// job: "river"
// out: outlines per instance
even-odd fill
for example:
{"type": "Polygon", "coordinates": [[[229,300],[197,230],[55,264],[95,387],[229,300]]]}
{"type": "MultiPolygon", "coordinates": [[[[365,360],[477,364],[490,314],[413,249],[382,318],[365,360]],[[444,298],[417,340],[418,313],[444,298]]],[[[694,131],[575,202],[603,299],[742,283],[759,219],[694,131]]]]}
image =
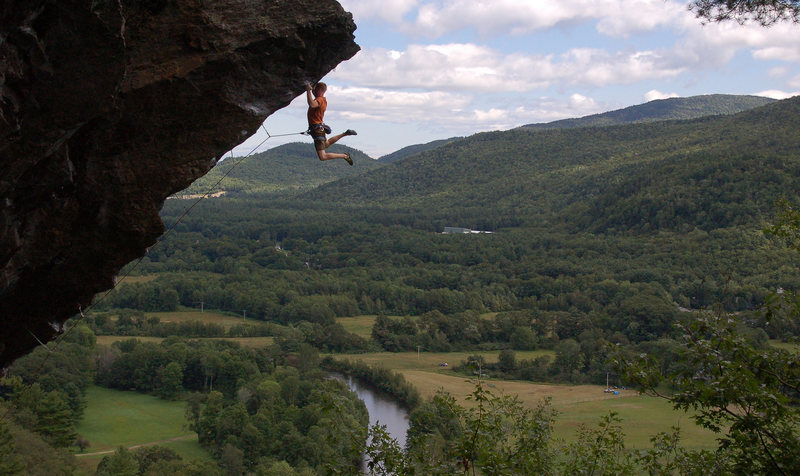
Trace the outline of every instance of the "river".
{"type": "Polygon", "coordinates": [[[336,378],[346,383],[358,396],[365,404],[369,414],[369,420],[370,426],[379,423],[386,426],[389,436],[396,440],[402,449],[406,442],[406,434],[409,427],[408,412],[389,396],[370,387],[349,376],[333,373],[332,377],[336,378]]]}

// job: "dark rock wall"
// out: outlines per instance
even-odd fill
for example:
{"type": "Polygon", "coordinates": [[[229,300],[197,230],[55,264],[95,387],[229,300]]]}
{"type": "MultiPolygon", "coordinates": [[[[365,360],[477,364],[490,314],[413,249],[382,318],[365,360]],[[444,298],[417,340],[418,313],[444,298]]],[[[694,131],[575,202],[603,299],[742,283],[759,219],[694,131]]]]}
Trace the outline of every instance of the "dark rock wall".
{"type": "Polygon", "coordinates": [[[352,17],[333,0],[30,0],[0,0],[0,326],[0,367],[39,344],[56,337],[64,321],[89,304],[95,294],[111,287],[120,268],[146,251],[164,230],[158,213],[166,197],[182,189],[209,170],[225,152],[254,133],[265,118],[304,91],[303,81],[315,81],[357,52],[352,17]]]}

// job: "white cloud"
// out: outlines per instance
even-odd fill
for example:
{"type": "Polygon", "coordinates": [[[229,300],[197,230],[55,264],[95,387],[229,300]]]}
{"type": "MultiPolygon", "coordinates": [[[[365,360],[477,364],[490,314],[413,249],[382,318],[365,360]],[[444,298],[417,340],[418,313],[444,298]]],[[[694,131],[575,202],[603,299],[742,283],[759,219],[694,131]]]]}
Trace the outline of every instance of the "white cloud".
{"type": "Polygon", "coordinates": [[[697,19],[690,16],[681,19],[672,32],[679,38],[672,49],[672,55],[677,62],[694,69],[717,69],[726,65],[740,52],[748,50],[755,60],[777,60],[793,62],[800,62],[800,45],[797,41],[797,26],[785,23],[766,28],[753,24],[741,25],[735,22],[702,25],[697,19]]]}
{"type": "Polygon", "coordinates": [[[649,91],[645,94],[645,101],[647,102],[655,100],[665,99],[669,98],[680,97],[680,95],[676,93],[663,93],[659,91],[654,89],[649,91]]]}
{"type": "Polygon", "coordinates": [[[659,52],[643,51],[609,53],[603,50],[586,48],[572,49],[561,55],[540,55],[506,54],[487,47],[471,44],[446,44],[442,45],[411,45],[404,51],[370,48],[365,49],[354,58],[340,66],[332,76],[337,80],[371,87],[395,89],[415,89],[482,92],[527,92],[555,85],[587,85],[597,87],[618,84],[630,84],[644,79],[673,78],[684,72],[680,66],[673,66],[659,52]]]}
{"type": "Polygon", "coordinates": [[[635,33],[651,31],[678,23],[684,18],[691,16],[684,3],[680,2],[660,0],[628,0],[624,1],[608,1],[598,5],[598,10],[594,12],[598,19],[597,30],[602,34],[615,37],[627,37],[635,33]]]}
{"type": "Polygon", "coordinates": [[[585,110],[592,110],[597,109],[597,105],[595,101],[591,98],[584,96],[580,94],[574,93],[569,98],[569,104],[572,109],[585,110]]]}
{"type": "Polygon", "coordinates": [[[402,22],[404,16],[415,8],[419,4],[419,0],[339,0],[344,9],[352,13],[357,21],[361,18],[368,19],[373,18],[377,18],[388,23],[397,23],[402,22]]]}
{"type": "Polygon", "coordinates": [[[432,91],[418,92],[389,91],[359,87],[346,87],[342,88],[331,86],[327,95],[333,99],[328,102],[334,104],[326,115],[326,120],[329,116],[334,119],[340,117],[346,120],[363,120],[400,123],[423,122],[430,120],[445,120],[450,117],[458,116],[462,110],[468,107],[472,97],[453,93],[432,91]]]}
{"type": "Polygon", "coordinates": [[[780,78],[785,76],[789,73],[789,69],[785,67],[773,67],[775,68],[771,68],[767,71],[767,75],[772,78],[780,78]]]}
{"type": "Polygon", "coordinates": [[[800,62],[800,47],[793,45],[785,46],[771,46],[757,49],[753,51],[753,58],[760,60],[776,60],[792,62],[800,62]]]}
{"type": "Polygon", "coordinates": [[[352,11],[357,20],[378,18],[415,37],[438,38],[458,31],[469,30],[475,31],[483,37],[508,34],[517,36],[561,26],[596,20],[598,32],[613,36],[627,36],[633,32],[650,30],[673,21],[676,15],[688,14],[683,2],[655,0],[562,0],[557,2],[549,0],[438,0],[419,1],[413,0],[393,0],[382,2],[374,0],[343,0],[342,4],[348,10],[352,11]]]}
{"type": "Polygon", "coordinates": [[[768,90],[755,93],[753,95],[767,97],[780,100],[800,95],[800,91],[788,92],[776,90],[768,90]]]}

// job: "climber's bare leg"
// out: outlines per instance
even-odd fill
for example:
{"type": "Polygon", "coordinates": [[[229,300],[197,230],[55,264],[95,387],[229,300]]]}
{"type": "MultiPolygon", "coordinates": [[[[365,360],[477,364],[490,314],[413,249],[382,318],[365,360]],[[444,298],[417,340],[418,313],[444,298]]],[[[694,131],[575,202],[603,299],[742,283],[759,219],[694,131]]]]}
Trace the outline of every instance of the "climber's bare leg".
{"type": "Polygon", "coordinates": [[[325,150],[326,149],[346,134],[340,134],[325,140],[315,140],[314,143],[319,160],[324,161],[335,159],[343,159],[352,165],[352,160],[348,154],[336,153],[330,153],[325,150]]]}

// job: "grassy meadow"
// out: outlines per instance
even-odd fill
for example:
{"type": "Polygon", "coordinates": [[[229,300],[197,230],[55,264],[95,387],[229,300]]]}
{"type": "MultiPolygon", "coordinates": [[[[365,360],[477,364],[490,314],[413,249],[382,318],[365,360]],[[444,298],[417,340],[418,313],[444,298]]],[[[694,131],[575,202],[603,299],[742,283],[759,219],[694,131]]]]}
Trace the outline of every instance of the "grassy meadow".
{"type": "Polygon", "coordinates": [[[124,277],[118,284],[119,285],[141,283],[145,283],[153,281],[159,276],[153,274],[151,275],[129,276],[124,277]]]}
{"type": "Polygon", "coordinates": [[[771,346],[780,349],[784,350],[788,352],[800,352],[800,344],[793,342],[786,342],[781,340],[775,339],[771,339],[769,342],[771,346]]]}
{"type": "Polygon", "coordinates": [[[368,339],[371,335],[372,328],[376,320],[377,315],[366,315],[362,316],[337,318],[336,322],[340,324],[349,332],[368,339]]]}
{"type": "Polygon", "coordinates": [[[257,325],[263,321],[247,320],[240,316],[238,317],[214,311],[184,310],[183,311],[165,312],[147,312],[146,315],[151,316],[158,317],[161,322],[173,322],[196,321],[202,322],[207,324],[211,323],[219,325],[227,328],[235,325],[248,324],[257,325]]]}
{"type": "Polygon", "coordinates": [[[87,406],[83,419],[77,424],[77,432],[89,440],[91,446],[77,455],[83,466],[94,468],[105,455],[121,446],[132,448],[157,444],[172,449],[188,459],[207,459],[211,456],[197,443],[197,434],[188,429],[184,414],[186,403],[182,401],[165,401],[156,397],[139,393],[114,390],[91,385],[87,393],[87,406]]]}

